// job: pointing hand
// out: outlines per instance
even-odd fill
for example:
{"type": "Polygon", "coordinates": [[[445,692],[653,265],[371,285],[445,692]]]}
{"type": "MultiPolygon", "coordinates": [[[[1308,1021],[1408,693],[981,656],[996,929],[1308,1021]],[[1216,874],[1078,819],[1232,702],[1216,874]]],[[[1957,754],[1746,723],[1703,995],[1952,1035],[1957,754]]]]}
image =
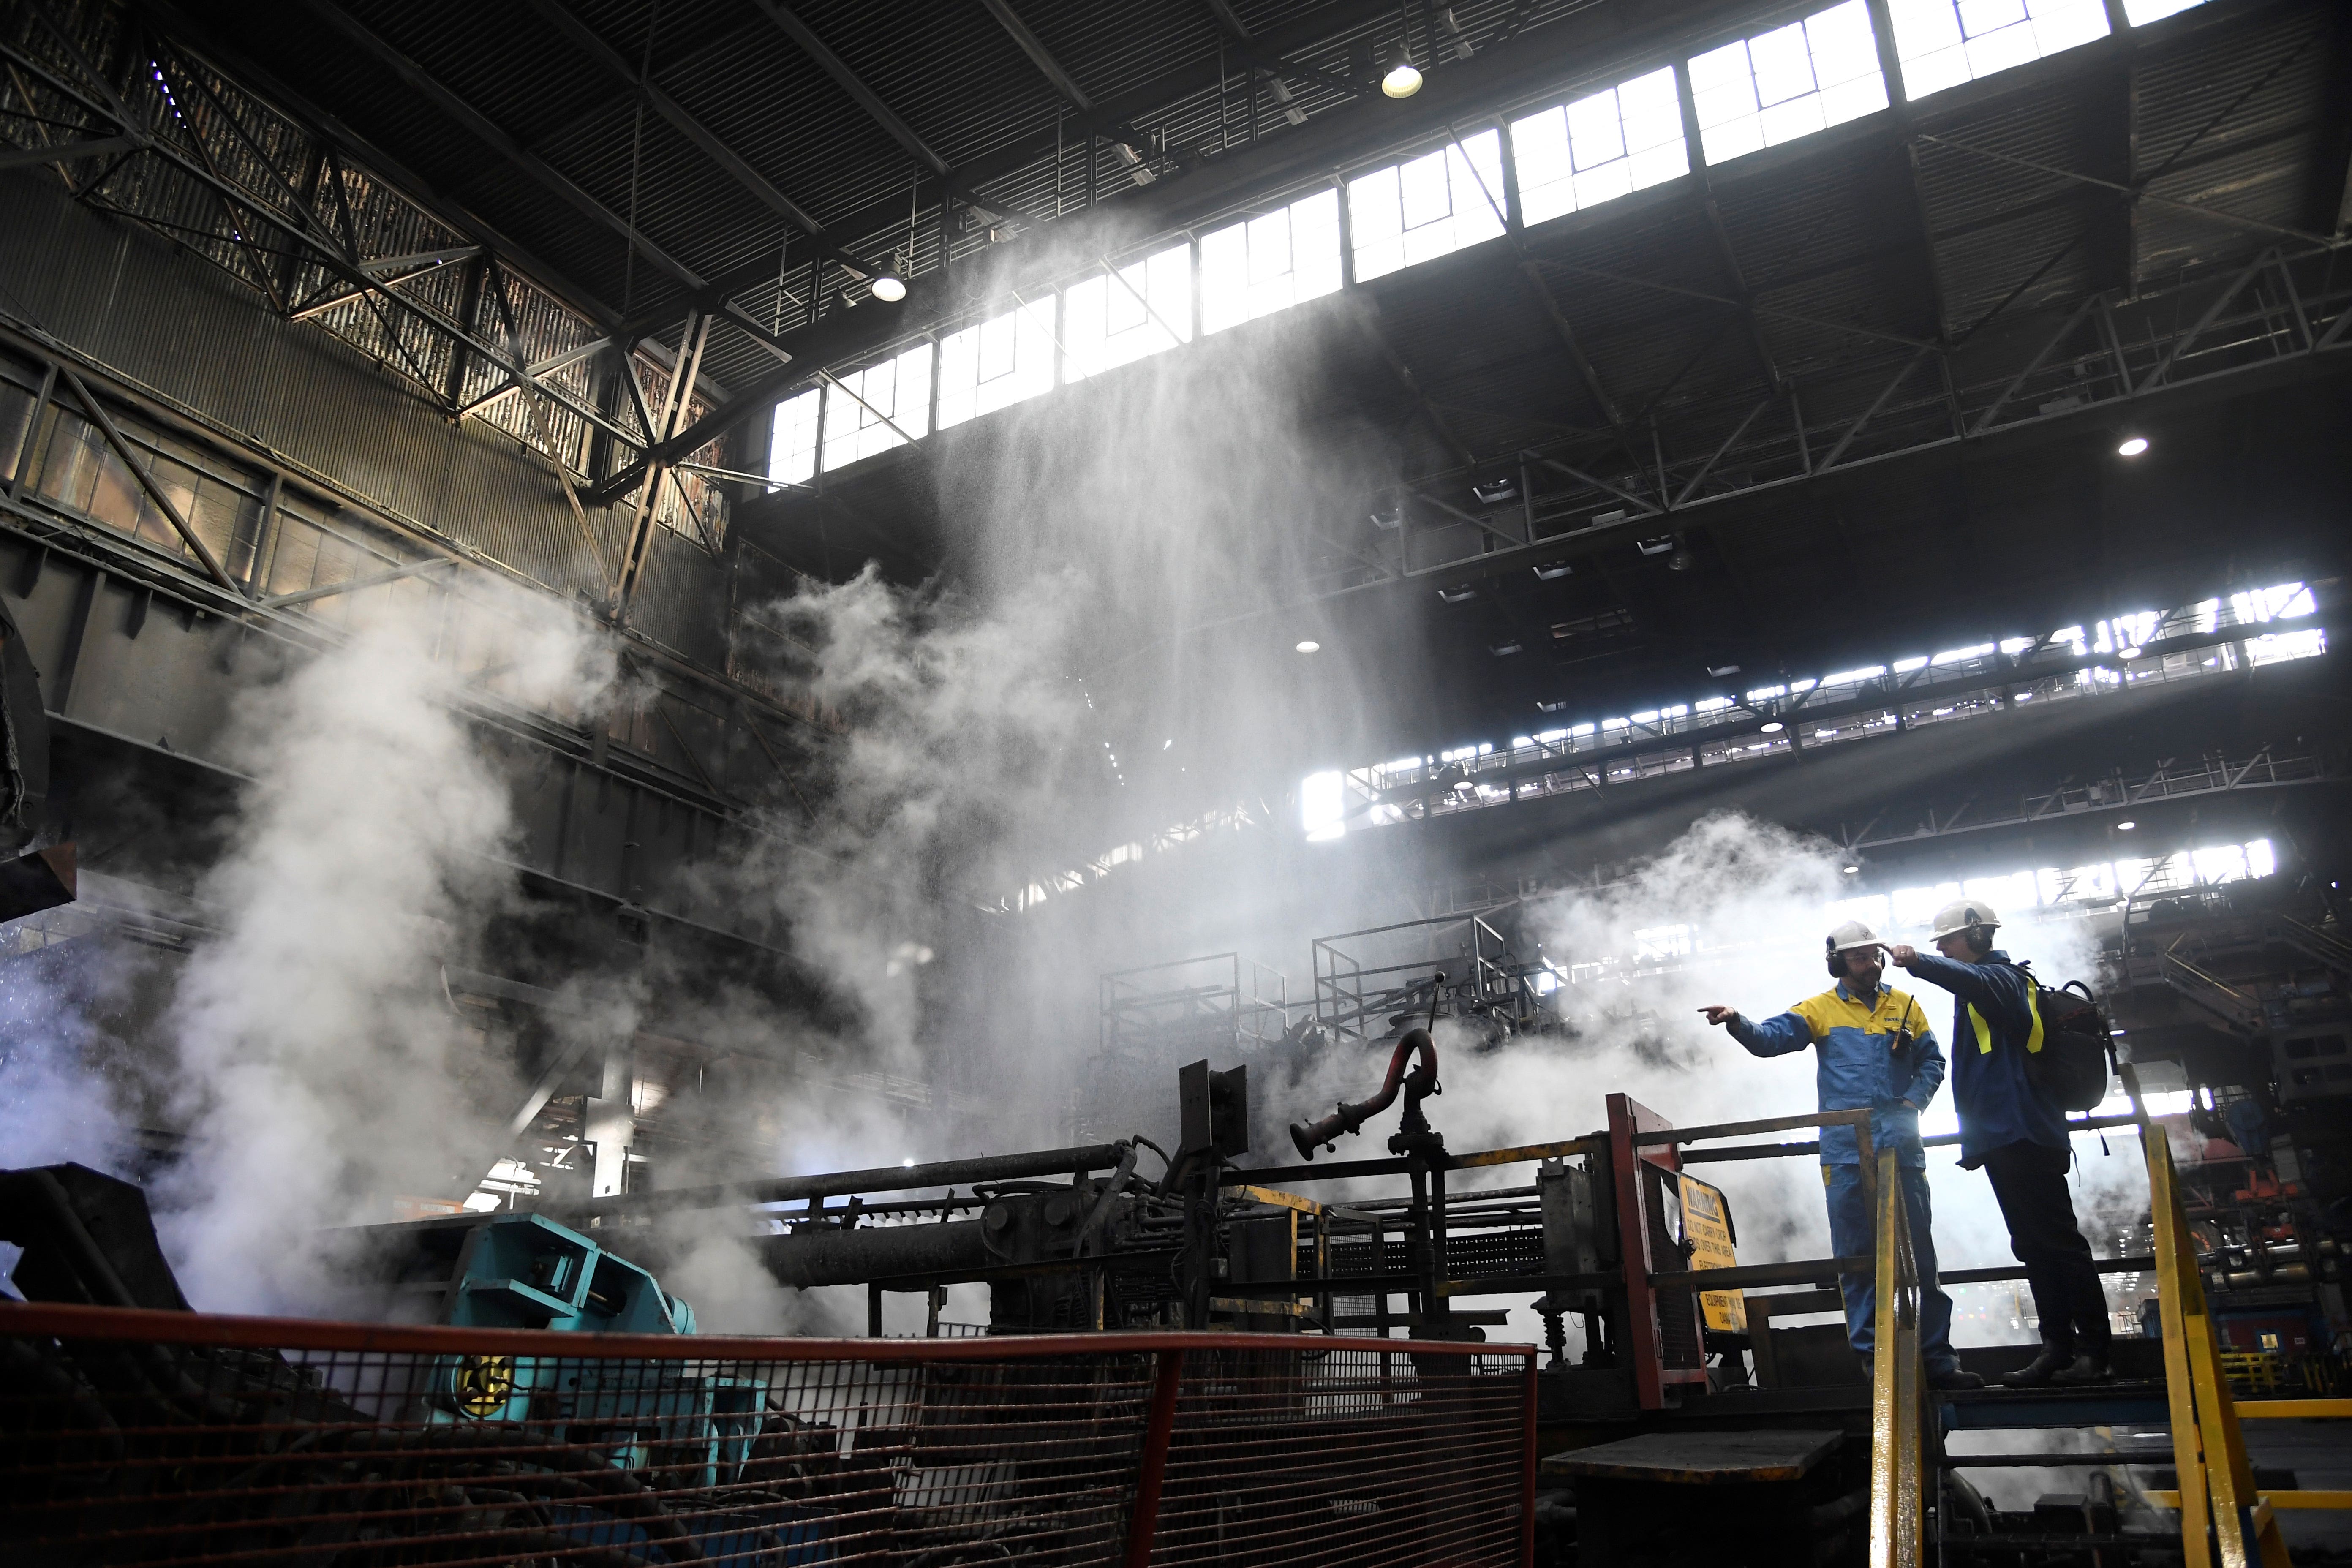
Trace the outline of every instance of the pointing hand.
{"type": "Polygon", "coordinates": [[[1906,970],[1912,969],[1918,955],[1916,950],[1909,944],[1896,944],[1889,949],[1889,957],[1895,964],[1906,970]]]}
{"type": "Polygon", "coordinates": [[[1698,1009],[1711,1026],[1722,1026],[1738,1016],[1736,1009],[1726,1005],[1711,1005],[1698,1009]]]}

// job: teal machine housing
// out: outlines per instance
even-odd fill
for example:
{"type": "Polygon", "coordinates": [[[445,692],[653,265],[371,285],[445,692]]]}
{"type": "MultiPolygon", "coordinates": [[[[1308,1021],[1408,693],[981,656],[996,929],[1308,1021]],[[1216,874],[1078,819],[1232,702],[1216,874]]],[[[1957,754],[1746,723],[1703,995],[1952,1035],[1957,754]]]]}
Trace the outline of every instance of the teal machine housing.
{"type": "MultiPolygon", "coordinates": [[[[739,1477],[766,1417],[766,1381],[713,1373],[708,1362],[633,1360],[592,1353],[582,1357],[474,1354],[438,1357],[432,1373],[431,1418],[439,1423],[511,1422],[562,1428],[567,1441],[603,1447],[617,1468],[661,1470],[667,1487],[716,1487],[739,1477]]],[[[513,1214],[464,1228],[421,1232],[397,1289],[412,1298],[439,1292],[438,1321],[458,1327],[539,1329],[617,1334],[685,1334],[695,1331],[692,1307],[665,1291],[648,1270],[602,1247],[593,1238],[535,1214],[513,1214]]]]}

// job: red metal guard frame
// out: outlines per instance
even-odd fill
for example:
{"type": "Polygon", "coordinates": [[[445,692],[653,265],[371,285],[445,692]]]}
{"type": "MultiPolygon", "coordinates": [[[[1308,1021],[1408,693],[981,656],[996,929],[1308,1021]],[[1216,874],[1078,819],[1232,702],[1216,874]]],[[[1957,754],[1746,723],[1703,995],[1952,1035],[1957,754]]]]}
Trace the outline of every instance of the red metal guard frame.
{"type": "Polygon", "coordinates": [[[1160,1333],[836,1340],[574,1334],[217,1317],[85,1307],[0,1305],[0,1560],[362,1568],[387,1563],[582,1564],[595,1568],[789,1568],[799,1563],[1042,1562],[1128,1564],[1530,1564],[1535,1348],[1297,1334],[1160,1333]]]}
{"type": "Polygon", "coordinates": [[[1706,1383],[1706,1369],[1665,1366],[1664,1336],[1658,1312],[1658,1294],[1649,1282],[1652,1273],[1685,1270],[1689,1265],[1680,1256],[1665,1260],[1654,1255],[1643,1165],[1672,1174],[1681,1171],[1679,1147],[1672,1144],[1636,1146],[1636,1135],[1672,1130],[1673,1123],[1622,1094],[1607,1096],[1608,1134],[1626,1301],[1626,1352],[1632,1363],[1639,1404],[1647,1410],[1665,1407],[1664,1388],[1675,1384],[1706,1383]]]}

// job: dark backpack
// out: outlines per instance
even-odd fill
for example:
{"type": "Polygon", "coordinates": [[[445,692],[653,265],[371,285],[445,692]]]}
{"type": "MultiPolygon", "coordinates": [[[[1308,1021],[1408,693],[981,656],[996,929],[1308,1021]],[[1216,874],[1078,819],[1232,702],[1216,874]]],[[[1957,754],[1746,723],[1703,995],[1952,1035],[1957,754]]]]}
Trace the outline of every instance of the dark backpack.
{"type": "Polygon", "coordinates": [[[2046,1100],[2064,1112],[2089,1111],[2106,1097],[2109,1068],[2115,1058],[2113,1041],[2105,1015],[2087,986],[2078,980],[2058,988],[2046,987],[2021,964],[2032,987],[2031,1001],[2042,1023],[2042,1049],[2027,1057],[2026,1069],[2029,1081],[2046,1100]]]}

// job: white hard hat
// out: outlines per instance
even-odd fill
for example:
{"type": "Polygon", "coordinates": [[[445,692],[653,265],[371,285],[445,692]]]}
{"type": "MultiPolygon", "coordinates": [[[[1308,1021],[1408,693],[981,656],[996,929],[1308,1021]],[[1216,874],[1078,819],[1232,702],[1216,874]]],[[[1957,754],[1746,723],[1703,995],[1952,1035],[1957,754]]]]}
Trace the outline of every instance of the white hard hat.
{"type": "Polygon", "coordinates": [[[1933,939],[1938,941],[1973,927],[1997,928],[2002,923],[1996,911],[1981,900],[1963,900],[1948,903],[1937,911],[1933,923],[1933,939]]]}
{"type": "Polygon", "coordinates": [[[1827,949],[1832,954],[1861,949],[1884,946],[1884,942],[1867,923],[1858,921],[1850,921],[1838,925],[1826,939],[1827,949]]]}

